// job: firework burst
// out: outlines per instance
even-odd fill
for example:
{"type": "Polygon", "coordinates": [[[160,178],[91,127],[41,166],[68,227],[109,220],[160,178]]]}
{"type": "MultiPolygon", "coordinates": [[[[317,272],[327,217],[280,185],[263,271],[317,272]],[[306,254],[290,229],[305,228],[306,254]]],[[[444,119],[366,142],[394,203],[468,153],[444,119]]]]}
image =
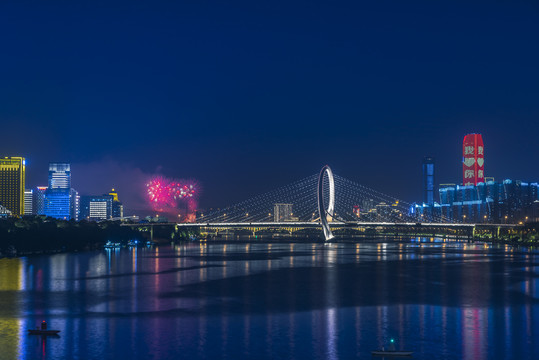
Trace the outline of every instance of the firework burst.
{"type": "Polygon", "coordinates": [[[196,201],[198,194],[198,186],[195,181],[187,180],[178,180],[168,179],[161,176],[152,177],[147,183],[146,188],[147,198],[151,206],[154,211],[172,213],[180,207],[182,203],[187,203],[188,211],[193,212],[196,208],[196,201]]]}

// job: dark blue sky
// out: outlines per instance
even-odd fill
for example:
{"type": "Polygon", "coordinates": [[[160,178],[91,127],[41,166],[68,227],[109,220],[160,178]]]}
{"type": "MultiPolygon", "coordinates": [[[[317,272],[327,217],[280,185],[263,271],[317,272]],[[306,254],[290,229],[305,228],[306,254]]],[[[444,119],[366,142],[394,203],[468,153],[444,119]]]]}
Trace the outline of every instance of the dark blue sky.
{"type": "Polygon", "coordinates": [[[537,137],[539,133],[539,2],[517,1],[495,4],[484,2],[383,1],[371,2],[288,1],[211,2],[207,1],[132,2],[8,1],[0,2],[0,114],[1,130],[0,155],[22,155],[28,157],[28,182],[32,185],[45,184],[48,161],[64,161],[73,163],[73,185],[83,193],[104,191],[116,185],[128,209],[140,207],[134,191],[125,184],[157,172],[169,177],[197,179],[203,186],[202,206],[221,206],[316,173],[327,162],[338,174],[406,200],[420,200],[420,163],[425,154],[437,157],[437,183],[461,182],[461,141],[466,132],[481,132],[485,143],[485,176],[539,181],[537,137]]]}

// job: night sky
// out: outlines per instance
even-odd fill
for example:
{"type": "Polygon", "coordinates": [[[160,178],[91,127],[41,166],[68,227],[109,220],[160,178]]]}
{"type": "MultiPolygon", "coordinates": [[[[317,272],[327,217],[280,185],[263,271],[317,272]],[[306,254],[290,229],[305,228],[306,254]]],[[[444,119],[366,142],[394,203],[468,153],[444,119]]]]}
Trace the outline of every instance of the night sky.
{"type": "Polygon", "coordinates": [[[142,183],[152,174],[197,180],[203,188],[201,207],[224,206],[316,173],[327,163],[339,175],[409,201],[421,200],[421,159],[427,155],[437,157],[437,183],[461,183],[461,145],[465,133],[482,132],[485,145],[485,176],[539,181],[538,155],[539,113],[539,2],[519,0],[496,5],[488,2],[388,1],[365,2],[271,1],[220,2],[198,1],[97,2],[27,1],[0,2],[0,156],[26,156],[29,186],[46,185],[48,161],[72,163],[73,186],[83,194],[101,194],[116,186],[128,212],[143,210],[142,183]]]}

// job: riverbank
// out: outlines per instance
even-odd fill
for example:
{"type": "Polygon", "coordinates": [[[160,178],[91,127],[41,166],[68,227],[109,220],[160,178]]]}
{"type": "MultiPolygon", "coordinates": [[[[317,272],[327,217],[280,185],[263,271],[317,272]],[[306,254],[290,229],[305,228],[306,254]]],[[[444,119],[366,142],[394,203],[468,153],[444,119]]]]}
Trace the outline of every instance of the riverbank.
{"type": "Polygon", "coordinates": [[[73,252],[100,249],[108,241],[126,243],[130,240],[137,239],[142,240],[142,234],[134,229],[120,226],[120,222],[115,221],[93,222],[84,221],[77,222],[73,220],[68,221],[38,216],[15,218],[0,220],[0,256],[22,256],[63,252],[73,252]]]}
{"type": "Polygon", "coordinates": [[[539,246],[539,223],[535,222],[530,222],[521,227],[514,229],[505,229],[504,232],[498,234],[498,236],[494,236],[490,233],[478,234],[476,233],[473,239],[475,241],[484,241],[493,243],[526,246],[539,246]]]}

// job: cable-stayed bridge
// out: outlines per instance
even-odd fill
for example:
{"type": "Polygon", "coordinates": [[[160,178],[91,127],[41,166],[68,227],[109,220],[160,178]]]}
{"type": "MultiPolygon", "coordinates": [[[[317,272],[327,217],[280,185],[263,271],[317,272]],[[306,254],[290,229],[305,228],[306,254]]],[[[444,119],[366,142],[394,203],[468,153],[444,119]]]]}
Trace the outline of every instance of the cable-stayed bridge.
{"type": "MultiPolygon", "coordinates": [[[[324,166],[321,172],[277,189],[254,197],[225,208],[208,213],[201,214],[194,223],[176,225],[180,228],[199,228],[209,232],[229,231],[231,229],[247,229],[255,234],[257,231],[286,229],[290,232],[308,229],[322,230],[325,240],[331,240],[334,236],[333,232],[344,233],[355,230],[378,228],[393,229],[394,233],[405,233],[411,228],[421,227],[422,231],[433,234],[442,233],[470,236],[475,232],[477,226],[489,227],[492,231],[492,224],[466,224],[451,221],[443,216],[435,215],[417,215],[411,212],[411,204],[390,195],[371,189],[351,180],[333,174],[329,166],[324,166]]],[[[498,233],[500,228],[508,225],[496,225],[498,233]]]]}
{"type": "MultiPolygon", "coordinates": [[[[291,204],[292,212],[283,217],[283,221],[319,222],[320,218],[318,203],[319,196],[318,191],[320,175],[315,174],[275,190],[254,197],[217,211],[204,214],[197,219],[197,223],[270,222],[276,221],[276,204],[291,204]]],[[[360,184],[334,174],[333,209],[331,216],[333,222],[416,222],[420,220],[427,222],[448,222],[443,217],[431,217],[419,219],[409,213],[410,204],[391,196],[366,187],[360,184]]],[[[322,178],[323,199],[325,204],[330,203],[330,197],[332,188],[329,175],[322,178]]]]}

